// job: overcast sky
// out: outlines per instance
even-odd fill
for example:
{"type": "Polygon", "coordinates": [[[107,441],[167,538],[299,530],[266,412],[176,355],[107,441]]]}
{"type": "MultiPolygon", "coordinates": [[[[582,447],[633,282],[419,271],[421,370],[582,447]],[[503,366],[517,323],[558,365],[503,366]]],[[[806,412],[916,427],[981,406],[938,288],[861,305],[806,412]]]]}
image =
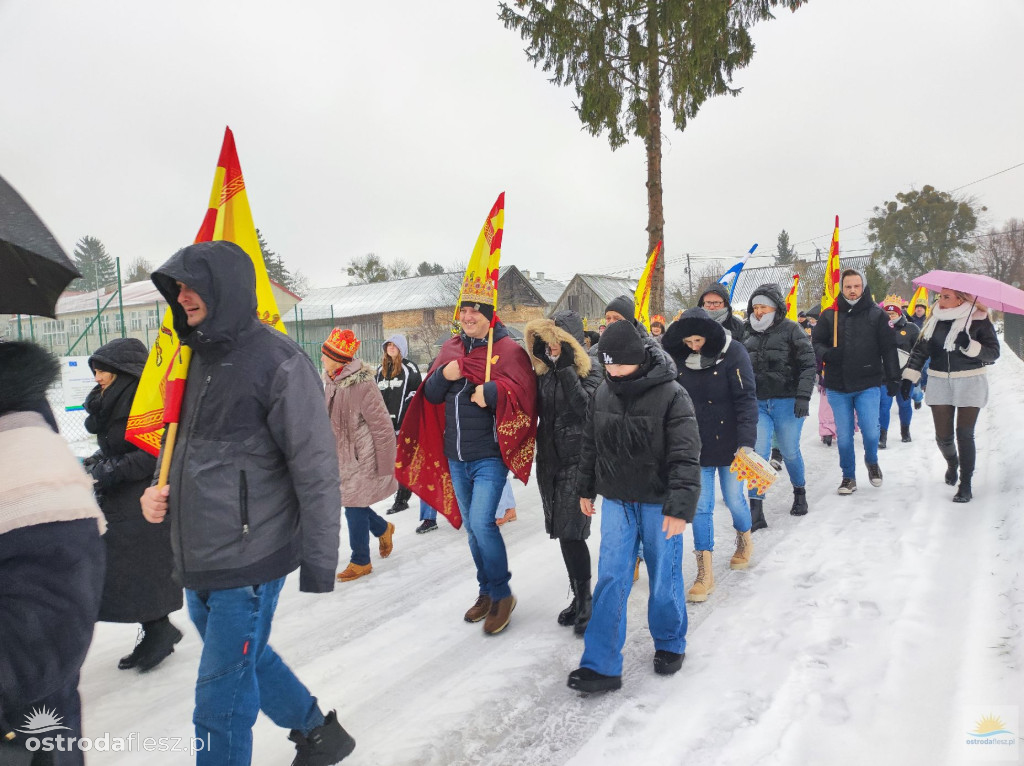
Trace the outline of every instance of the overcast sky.
{"type": "MultiPolygon", "coordinates": [[[[98,236],[125,267],[137,256],[158,264],[193,239],[204,214],[225,125],[233,129],[256,224],[292,270],[300,270],[318,287],[345,283],[344,263],[371,250],[387,260],[464,262],[498,192],[507,194],[503,261],[565,280],[578,272],[638,275],[646,254],[646,164],[639,139],[612,153],[605,138],[581,132],[570,89],[556,87],[526,61],[518,33],[503,29],[492,0],[340,2],[333,0],[175,0],[171,3],[105,0],[0,0],[0,173],[27,198],[69,253],[82,235],[98,236]]],[[[665,240],[670,279],[681,278],[680,255],[732,262],[756,241],[767,256],[784,227],[803,254],[827,247],[835,214],[841,220],[841,251],[862,255],[870,210],[901,191],[929,184],[948,191],[1024,163],[1023,51],[1024,3],[1019,0],[811,0],[808,6],[754,27],[756,54],[735,80],[742,94],[708,101],[686,131],[664,134],[665,240]]],[[[988,208],[985,228],[1024,215],[1024,166],[964,188],[988,208]]]]}

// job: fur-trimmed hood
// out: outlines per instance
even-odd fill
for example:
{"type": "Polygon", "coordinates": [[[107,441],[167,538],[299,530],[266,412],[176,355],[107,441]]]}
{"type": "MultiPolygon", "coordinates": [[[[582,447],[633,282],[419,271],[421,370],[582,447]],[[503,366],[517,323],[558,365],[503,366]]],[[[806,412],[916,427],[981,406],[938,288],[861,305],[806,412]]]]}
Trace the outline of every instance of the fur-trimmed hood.
{"type": "Polygon", "coordinates": [[[550,368],[546,362],[536,357],[533,351],[534,342],[539,338],[547,344],[568,342],[574,351],[574,366],[580,378],[585,378],[591,373],[592,361],[582,342],[582,322],[579,323],[579,339],[568,330],[572,325],[570,314],[579,317],[573,312],[558,312],[553,318],[531,320],[525,328],[525,346],[536,374],[540,376],[548,373],[550,368]]]}
{"type": "Polygon", "coordinates": [[[340,388],[345,388],[366,381],[373,383],[376,388],[374,373],[372,369],[363,364],[361,360],[356,359],[344,366],[333,380],[325,374],[324,377],[328,383],[332,383],[340,388]]]}
{"type": "Polygon", "coordinates": [[[45,402],[46,391],[60,377],[60,365],[57,359],[41,346],[28,342],[0,342],[0,414],[16,411],[36,410],[36,405],[41,401],[45,402]]]}

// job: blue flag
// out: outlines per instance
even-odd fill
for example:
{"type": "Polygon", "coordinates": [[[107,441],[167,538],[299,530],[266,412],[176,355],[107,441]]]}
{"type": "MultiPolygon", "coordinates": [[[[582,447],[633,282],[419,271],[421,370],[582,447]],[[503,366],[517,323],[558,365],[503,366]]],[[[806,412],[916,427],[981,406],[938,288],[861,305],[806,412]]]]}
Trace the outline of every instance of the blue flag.
{"type": "Polygon", "coordinates": [[[729,287],[729,297],[731,303],[740,272],[752,253],[753,253],[759,245],[755,242],[748,252],[719,279],[719,283],[729,287]]]}

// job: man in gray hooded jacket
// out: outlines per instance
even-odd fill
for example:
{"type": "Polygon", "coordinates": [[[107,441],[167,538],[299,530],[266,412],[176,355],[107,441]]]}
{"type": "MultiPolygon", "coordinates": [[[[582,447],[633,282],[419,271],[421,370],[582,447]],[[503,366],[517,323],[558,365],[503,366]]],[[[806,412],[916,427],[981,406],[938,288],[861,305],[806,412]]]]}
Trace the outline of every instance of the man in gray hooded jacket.
{"type": "Polygon", "coordinates": [[[184,585],[190,616],[203,639],[194,716],[197,736],[210,746],[198,754],[197,764],[249,764],[251,757],[252,729],[260,709],[278,725],[289,729],[299,752],[295,764],[335,762],[349,754],[356,744],[338,723],[334,711],[325,717],[315,699],[267,643],[278,598],[287,573],[300,569],[299,590],[316,593],[333,591],[338,557],[341,497],[334,438],[323,408],[323,392],[313,363],[296,343],[258,320],[254,265],[247,254],[233,242],[201,242],[182,249],[153,273],[152,280],[170,305],[177,335],[193,352],[167,487],[147,489],[142,499],[143,514],[154,524],[170,519],[175,568],[184,585]]]}

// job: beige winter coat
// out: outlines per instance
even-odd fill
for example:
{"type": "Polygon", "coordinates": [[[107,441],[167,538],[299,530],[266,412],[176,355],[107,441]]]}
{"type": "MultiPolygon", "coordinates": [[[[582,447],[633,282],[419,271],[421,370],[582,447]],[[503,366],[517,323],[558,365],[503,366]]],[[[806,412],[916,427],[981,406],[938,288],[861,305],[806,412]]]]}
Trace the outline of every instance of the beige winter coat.
{"type": "Polygon", "coordinates": [[[336,440],[341,482],[342,504],[347,507],[366,507],[390,497],[399,489],[394,474],[396,455],[396,441],[391,419],[374,379],[373,371],[365,367],[359,359],[346,364],[333,381],[325,375],[325,394],[327,407],[336,440]]]}

